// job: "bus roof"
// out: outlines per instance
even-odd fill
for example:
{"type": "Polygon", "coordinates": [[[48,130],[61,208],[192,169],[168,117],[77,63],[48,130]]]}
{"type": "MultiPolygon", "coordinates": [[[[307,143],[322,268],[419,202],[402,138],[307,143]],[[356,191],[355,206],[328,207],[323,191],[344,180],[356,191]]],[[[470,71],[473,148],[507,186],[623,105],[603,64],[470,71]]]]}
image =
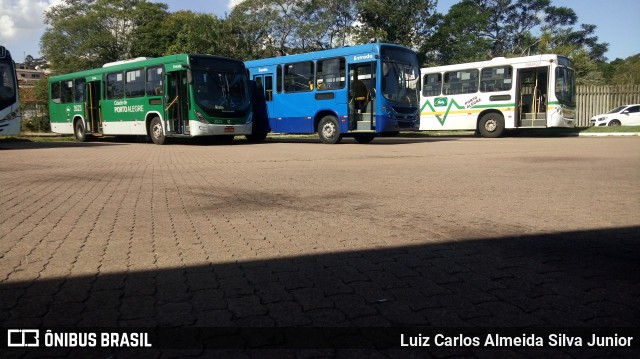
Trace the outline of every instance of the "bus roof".
{"type": "Polygon", "coordinates": [[[236,62],[243,65],[242,61],[234,59],[212,55],[196,54],[177,54],[155,58],[139,58],[108,63],[103,67],[92,69],[71,73],[57,75],[49,77],[49,82],[93,76],[145,67],[162,65],[174,63],[175,64],[189,64],[190,58],[194,56],[225,60],[232,62],[236,62]]]}
{"type": "Polygon", "coordinates": [[[552,63],[550,62],[556,61],[560,58],[568,59],[563,56],[555,54],[542,54],[540,55],[536,55],[530,56],[509,58],[501,57],[497,57],[490,60],[466,63],[428,67],[421,68],[423,70],[427,70],[431,72],[435,72],[471,68],[480,68],[493,66],[521,64],[534,63],[546,61],[552,63]]]}
{"type": "Polygon", "coordinates": [[[371,43],[353,46],[347,46],[338,48],[305,53],[256,60],[246,61],[245,63],[247,67],[266,66],[280,64],[284,62],[291,62],[308,61],[326,58],[329,58],[367,53],[380,53],[381,48],[386,47],[392,47],[409,51],[413,51],[400,45],[384,43],[371,43]]]}

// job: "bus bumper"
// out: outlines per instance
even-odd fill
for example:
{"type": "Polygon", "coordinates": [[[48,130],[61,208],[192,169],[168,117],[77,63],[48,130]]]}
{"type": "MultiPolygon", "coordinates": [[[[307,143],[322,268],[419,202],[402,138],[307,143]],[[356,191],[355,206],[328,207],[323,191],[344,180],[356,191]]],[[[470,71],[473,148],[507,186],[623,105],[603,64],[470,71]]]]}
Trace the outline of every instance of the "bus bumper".
{"type": "Polygon", "coordinates": [[[224,135],[250,135],[252,127],[251,123],[238,125],[207,124],[202,123],[197,121],[191,121],[190,125],[191,129],[190,134],[192,136],[201,136],[224,135]]]}
{"type": "Polygon", "coordinates": [[[575,110],[570,109],[562,106],[558,106],[551,115],[548,127],[560,127],[571,128],[575,127],[575,110]]]}

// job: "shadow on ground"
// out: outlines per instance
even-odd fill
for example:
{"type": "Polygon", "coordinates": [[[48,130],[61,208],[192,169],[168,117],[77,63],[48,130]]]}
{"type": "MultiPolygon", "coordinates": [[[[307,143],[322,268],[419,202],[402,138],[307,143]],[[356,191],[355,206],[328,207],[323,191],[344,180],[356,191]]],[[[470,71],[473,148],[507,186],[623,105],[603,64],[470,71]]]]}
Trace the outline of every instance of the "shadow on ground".
{"type": "MultiPolygon", "coordinates": [[[[291,328],[344,327],[371,328],[416,327],[442,331],[453,328],[515,328],[522,331],[545,328],[559,331],[580,328],[629,328],[637,331],[640,318],[640,227],[631,227],[452,242],[275,259],[228,263],[71,278],[42,279],[0,285],[0,317],[5,328],[96,327],[210,327],[229,332],[229,328],[254,328],[258,335],[263,328],[288,328],[281,333],[291,333],[291,328]]],[[[188,356],[223,357],[427,357],[431,356],[528,357],[630,357],[638,356],[638,349],[606,348],[440,348],[364,350],[324,348],[297,351],[276,349],[241,351],[237,348],[254,346],[246,337],[231,335],[226,342],[229,350],[217,350],[226,346],[219,341],[213,348],[198,347],[183,351],[157,349],[172,346],[170,338],[156,344],[156,348],[136,351],[98,351],[88,352],[57,349],[46,354],[75,357],[177,357],[188,356]]],[[[11,349],[9,356],[32,356],[35,352],[11,349]]],[[[299,329],[303,335],[313,335],[313,329],[299,329]]],[[[315,348],[313,338],[303,338],[304,342],[315,348]]],[[[270,345],[266,338],[257,345],[270,345]]]]}

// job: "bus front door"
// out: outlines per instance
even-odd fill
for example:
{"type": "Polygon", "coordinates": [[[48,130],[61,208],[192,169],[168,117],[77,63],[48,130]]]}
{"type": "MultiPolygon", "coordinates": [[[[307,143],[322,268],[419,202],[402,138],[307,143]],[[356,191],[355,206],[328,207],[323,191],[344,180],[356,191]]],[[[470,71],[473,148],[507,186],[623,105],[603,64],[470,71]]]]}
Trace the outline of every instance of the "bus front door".
{"type": "Polygon", "coordinates": [[[189,102],[186,71],[167,72],[165,79],[166,86],[165,97],[165,116],[166,122],[165,124],[167,133],[188,135],[190,133],[188,117],[188,104],[189,102]]]}
{"type": "Polygon", "coordinates": [[[263,130],[266,133],[270,132],[268,103],[273,101],[273,74],[268,74],[266,75],[254,75],[253,80],[255,83],[255,92],[252,99],[253,113],[253,125],[252,132],[256,134],[263,130]]]}
{"type": "Polygon", "coordinates": [[[370,63],[349,64],[349,100],[348,107],[349,111],[348,115],[349,119],[349,131],[354,131],[371,132],[375,130],[375,61],[370,63]]]}
{"type": "Polygon", "coordinates": [[[549,71],[548,67],[540,67],[536,68],[528,68],[518,70],[518,94],[516,95],[518,100],[517,112],[518,120],[518,127],[546,127],[548,90],[549,75],[549,71]]]}
{"type": "Polygon", "coordinates": [[[100,103],[101,93],[100,95],[101,81],[94,81],[92,82],[87,82],[85,85],[85,104],[87,124],[87,132],[98,133],[102,133],[102,123],[100,107],[100,103]]]}

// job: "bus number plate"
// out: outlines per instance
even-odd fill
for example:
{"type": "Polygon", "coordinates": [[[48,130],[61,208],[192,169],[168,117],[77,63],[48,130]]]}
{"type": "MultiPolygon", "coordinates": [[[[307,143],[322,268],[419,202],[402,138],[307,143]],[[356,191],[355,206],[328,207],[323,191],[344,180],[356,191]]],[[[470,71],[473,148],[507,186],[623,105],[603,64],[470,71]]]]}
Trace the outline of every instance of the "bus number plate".
{"type": "Polygon", "coordinates": [[[229,132],[233,133],[235,129],[233,128],[235,127],[225,127],[224,131],[225,133],[229,133],[229,132]]]}

